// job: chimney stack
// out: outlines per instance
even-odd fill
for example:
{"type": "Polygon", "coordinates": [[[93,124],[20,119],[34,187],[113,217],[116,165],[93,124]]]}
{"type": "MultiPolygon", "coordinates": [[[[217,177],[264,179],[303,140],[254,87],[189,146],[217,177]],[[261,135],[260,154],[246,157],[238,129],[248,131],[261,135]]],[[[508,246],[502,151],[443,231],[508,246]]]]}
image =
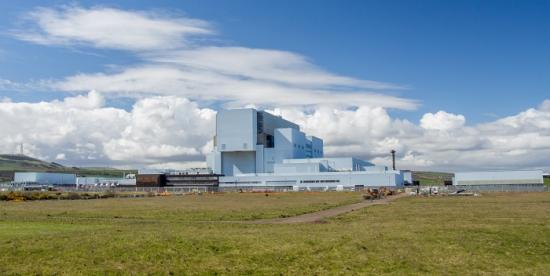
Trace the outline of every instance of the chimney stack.
{"type": "Polygon", "coordinates": [[[392,149],[391,151],[392,159],[392,164],[393,170],[396,170],[396,168],[395,155],[396,151],[392,149]]]}

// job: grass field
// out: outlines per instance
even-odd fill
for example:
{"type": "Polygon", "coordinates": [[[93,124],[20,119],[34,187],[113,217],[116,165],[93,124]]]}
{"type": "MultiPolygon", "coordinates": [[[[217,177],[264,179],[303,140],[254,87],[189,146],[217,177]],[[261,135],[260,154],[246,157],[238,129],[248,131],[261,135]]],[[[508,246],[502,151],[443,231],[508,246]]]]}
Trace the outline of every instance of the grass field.
{"type": "Polygon", "coordinates": [[[445,181],[451,181],[453,176],[453,174],[449,173],[435,172],[413,171],[412,173],[414,182],[415,181],[419,181],[421,186],[443,186],[445,181]]]}
{"type": "Polygon", "coordinates": [[[550,268],[550,193],[520,193],[484,195],[480,197],[457,197],[403,198],[386,205],[373,206],[316,224],[280,225],[257,225],[233,223],[226,221],[287,216],[326,208],[360,200],[360,193],[290,193],[265,195],[235,193],[218,195],[92,200],[13,202],[0,202],[0,274],[56,274],[126,273],[199,274],[347,274],[351,273],[374,274],[496,274],[549,275],[550,268]]]}

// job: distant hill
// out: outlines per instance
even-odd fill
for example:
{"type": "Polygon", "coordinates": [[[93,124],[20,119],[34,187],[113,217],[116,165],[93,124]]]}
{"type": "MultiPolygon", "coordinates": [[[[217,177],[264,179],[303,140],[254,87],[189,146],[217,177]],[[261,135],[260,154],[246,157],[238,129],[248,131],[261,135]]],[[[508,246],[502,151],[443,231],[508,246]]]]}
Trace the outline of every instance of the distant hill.
{"type": "Polygon", "coordinates": [[[136,170],[121,170],[113,168],[83,167],[69,167],[53,162],[48,162],[27,156],[23,155],[7,154],[0,154],[0,181],[12,181],[14,172],[26,172],[30,171],[35,172],[61,172],[74,173],[81,176],[92,176],[115,177],[122,177],[124,173],[136,173],[136,170]]]}
{"type": "Polygon", "coordinates": [[[0,170],[5,171],[39,171],[58,170],[62,170],[67,168],[62,165],[54,162],[47,162],[27,156],[23,155],[0,154],[0,170]]]}
{"type": "Polygon", "coordinates": [[[444,181],[451,181],[454,175],[454,174],[450,173],[440,172],[415,171],[414,171],[412,173],[413,177],[413,181],[420,181],[420,185],[444,185],[444,181]]]}

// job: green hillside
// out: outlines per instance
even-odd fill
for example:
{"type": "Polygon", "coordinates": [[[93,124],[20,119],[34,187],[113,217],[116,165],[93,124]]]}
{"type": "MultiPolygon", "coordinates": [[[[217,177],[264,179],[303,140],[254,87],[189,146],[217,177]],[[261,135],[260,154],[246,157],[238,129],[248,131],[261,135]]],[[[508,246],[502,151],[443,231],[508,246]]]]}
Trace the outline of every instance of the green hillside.
{"type": "Polygon", "coordinates": [[[58,170],[66,168],[59,164],[52,162],[47,162],[27,156],[23,155],[0,154],[0,170],[5,171],[31,171],[39,171],[58,170]]]}
{"type": "Polygon", "coordinates": [[[0,182],[12,180],[14,172],[61,172],[74,173],[81,176],[91,176],[114,177],[122,177],[124,173],[136,173],[136,170],[122,170],[111,168],[101,168],[95,167],[91,168],[81,167],[67,167],[57,163],[44,161],[24,155],[0,154],[0,182]]]}
{"type": "Polygon", "coordinates": [[[450,173],[438,172],[412,171],[413,177],[413,181],[419,181],[421,186],[422,185],[444,185],[444,181],[451,181],[454,174],[450,173]]]}

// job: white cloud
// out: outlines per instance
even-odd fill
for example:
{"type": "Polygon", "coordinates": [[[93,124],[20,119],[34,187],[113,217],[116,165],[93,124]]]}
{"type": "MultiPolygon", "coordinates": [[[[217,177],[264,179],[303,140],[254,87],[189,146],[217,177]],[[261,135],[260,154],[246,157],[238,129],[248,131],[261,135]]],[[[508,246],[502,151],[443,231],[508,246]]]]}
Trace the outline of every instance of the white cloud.
{"type": "Polygon", "coordinates": [[[91,92],[84,96],[76,96],[51,102],[29,103],[0,102],[0,151],[13,152],[22,141],[28,154],[50,160],[57,158],[71,164],[164,167],[187,167],[202,164],[203,154],[211,150],[215,111],[204,106],[221,104],[226,107],[254,106],[260,108],[269,108],[300,125],[306,132],[324,138],[327,155],[351,155],[369,159],[377,163],[389,164],[389,150],[397,149],[400,168],[427,169],[529,168],[549,166],[547,158],[550,153],[550,100],[546,100],[538,107],[485,124],[468,126],[464,116],[445,112],[426,113],[418,123],[392,118],[386,110],[391,109],[413,110],[420,104],[415,100],[397,96],[405,88],[395,84],[351,78],[324,70],[302,55],[285,51],[239,47],[216,47],[195,42],[192,38],[214,33],[209,23],[180,16],[102,7],[85,8],[71,6],[58,8],[39,8],[28,14],[26,21],[28,29],[13,31],[19,39],[45,45],[80,46],[133,51],[140,60],[139,64],[118,67],[113,71],[72,75],[59,80],[30,82],[26,84],[0,79],[0,89],[18,91],[47,87],[69,92],[91,92]],[[124,95],[139,99],[130,111],[105,106],[105,95],[110,96],[124,95]]]}
{"type": "Polygon", "coordinates": [[[20,143],[24,143],[27,154],[49,160],[64,160],[67,164],[106,165],[133,165],[138,166],[153,165],[159,162],[203,161],[202,149],[209,143],[213,130],[215,111],[198,107],[197,104],[182,98],[172,97],[155,97],[139,100],[130,111],[114,108],[104,107],[102,96],[96,92],[91,92],[86,96],[69,97],[62,101],[57,101],[34,103],[22,103],[6,102],[0,103],[0,128],[2,132],[0,152],[14,152],[20,143]]]}
{"type": "Polygon", "coordinates": [[[424,114],[420,121],[421,127],[425,129],[438,130],[450,130],[459,128],[463,126],[466,121],[464,115],[457,115],[445,112],[446,111],[439,111],[435,114],[429,113],[424,114]]]}
{"type": "Polygon", "coordinates": [[[78,95],[74,97],[68,97],[64,99],[64,103],[68,106],[73,108],[84,109],[94,109],[101,108],[105,103],[104,97],[94,90],[91,90],[88,94],[84,96],[82,95],[78,95]]]}
{"type": "Polygon", "coordinates": [[[213,32],[209,24],[201,20],[193,19],[180,16],[176,17],[151,12],[129,11],[99,6],[86,9],[78,6],[65,6],[60,8],[38,8],[27,14],[24,19],[25,29],[20,28],[11,32],[19,39],[43,45],[81,45],[99,48],[110,48],[126,50],[136,50],[140,51],[178,48],[189,44],[189,38],[192,36],[212,34],[213,32]]]}
{"type": "Polygon", "coordinates": [[[204,104],[221,103],[228,107],[240,107],[252,104],[262,107],[323,105],[327,104],[346,107],[363,105],[412,110],[418,106],[418,101],[399,97],[386,91],[401,91],[404,87],[389,83],[358,79],[327,72],[312,63],[305,56],[285,51],[239,47],[216,47],[202,43],[189,46],[189,38],[196,35],[212,34],[211,25],[203,21],[148,12],[123,10],[104,7],[85,8],[73,6],[54,9],[50,8],[38,8],[26,16],[29,29],[14,31],[16,37],[29,42],[48,45],[81,45],[90,47],[133,50],[141,61],[138,65],[119,67],[119,71],[71,75],[61,80],[46,82],[52,89],[70,92],[86,92],[94,89],[106,94],[140,97],[152,95],[173,95],[187,98],[204,104]]]}
{"type": "Polygon", "coordinates": [[[57,160],[64,160],[66,159],[66,155],[63,153],[59,153],[61,154],[57,154],[55,158],[57,160]]]}
{"type": "MultiPolygon", "coordinates": [[[[207,108],[200,108],[197,103],[180,97],[168,96],[147,97],[137,101],[130,111],[105,106],[100,93],[91,92],[84,96],[70,97],[60,101],[33,103],[0,102],[0,127],[3,131],[0,140],[0,152],[14,152],[22,141],[25,145],[26,153],[49,160],[59,160],[72,165],[104,165],[129,167],[170,168],[200,167],[204,164],[204,154],[210,151],[214,133],[215,111],[207,108]]],[[[379,164],[390,165],[389,152],[392,148],[398,151],[398,168],[429,170],[496,169],[513,168],[537,168],[550,169],[547,158],[550,153],[550,111],[540,108],[532,109],[488,123],[472,126],[461,125],[445,131],[435,131],[409,121],[392,118],[384,108],[378,107],[362,106],[356,109],[346,109],[322,106],[308,112],[296,106],[271,111],[298,123],[305,132],[323,138],[325,142],[325,153],[329,156],[354,156],[367,159],[379,164]]]]}
{"type": "Polygon", "coordinates": [[[194,103],[182,98],[172,97],[154,97],[140,100],[134,106],[131,113],[131,119],[117,139],[112,139],[104,144],[108,156],[114,160],[131,160],[137,158],[145,160],[172,160],[177,157],[184,159],[188,156],[203,158],[202,149],[213,136],[215,111],[208,109],[201,109],[194,103]]]}
{"type": "Polygon", "coordinates": [[[0,91],[16,92],[41,91],[50,89],[52,85],[49,80],[33,80],[26,82],[21,82],[13,81],[8,79],[0,78],[0,91]]]}
{"type": "MultiPolygon", "coordinates": [[[[263,107],[278,106],[296,106],[319,105],[351,106],[364,105],[411,110],[417,107],[416,101],[378,93],[359,90],[351,91],[335,89],[330,85],[311,87],[307,87],[302,84],[282,83],[282,81],[256,79],[250,75],[230,75],[203,69],[199,67],[195,68],[162,64],[152,64],[126,69],[121,72],[112,74],[99,73],[95,74],[81,74],[69,77],[62,81],[55,84],[55,88],[65,91],[86,91],[92,89],[117,95],[132,95],[137,96],[152,95],[176,95],[204,103],[213,102],[225,102],[227,107],[240,107],[252,104],[263,107]]],[[[270,76],[276,79],[277,75],[270,76]]],[[[294,73],[299,74],[297,69],[294,73]]]]}
{"type": "Polygon", "coordinates": [[[364,106],[354,110],[319,108],[307,113],[298,108],[278,109],[272,111],[299,123],[303,130],[325,139],[325,154],[332,156],[356,156],[370,160],[376,163],[390,165],[390,150],[395,149],[398,153],[398,164],[400,168],[427,170],[433,169],[448,170],[541,168],[550,169],[547,157],[550,153],[550,110],[540,108],[527,110],[516,115],[500,119],[489,123],[466,127],[464,117],[442,111],[425,116],[418,125],[408,121],[391,118],[385,109],[364,106]]]}
{"type": "Polygon", "coordinates": [[[312,64],[303,56],[293,53],[284,51],[238,47],[203,47],[198,49],[179,51],[168,51],[149,56],[150,60],[163,63],[178,65],[215,72],[219,74],[252,79],[260,81],[279,83],[298,87],[321,88],[328,86],[347,86],[370,89],[402,89],[402,87],[393,84],[362,80],[332,74],[322,70],[312,64]]]}

